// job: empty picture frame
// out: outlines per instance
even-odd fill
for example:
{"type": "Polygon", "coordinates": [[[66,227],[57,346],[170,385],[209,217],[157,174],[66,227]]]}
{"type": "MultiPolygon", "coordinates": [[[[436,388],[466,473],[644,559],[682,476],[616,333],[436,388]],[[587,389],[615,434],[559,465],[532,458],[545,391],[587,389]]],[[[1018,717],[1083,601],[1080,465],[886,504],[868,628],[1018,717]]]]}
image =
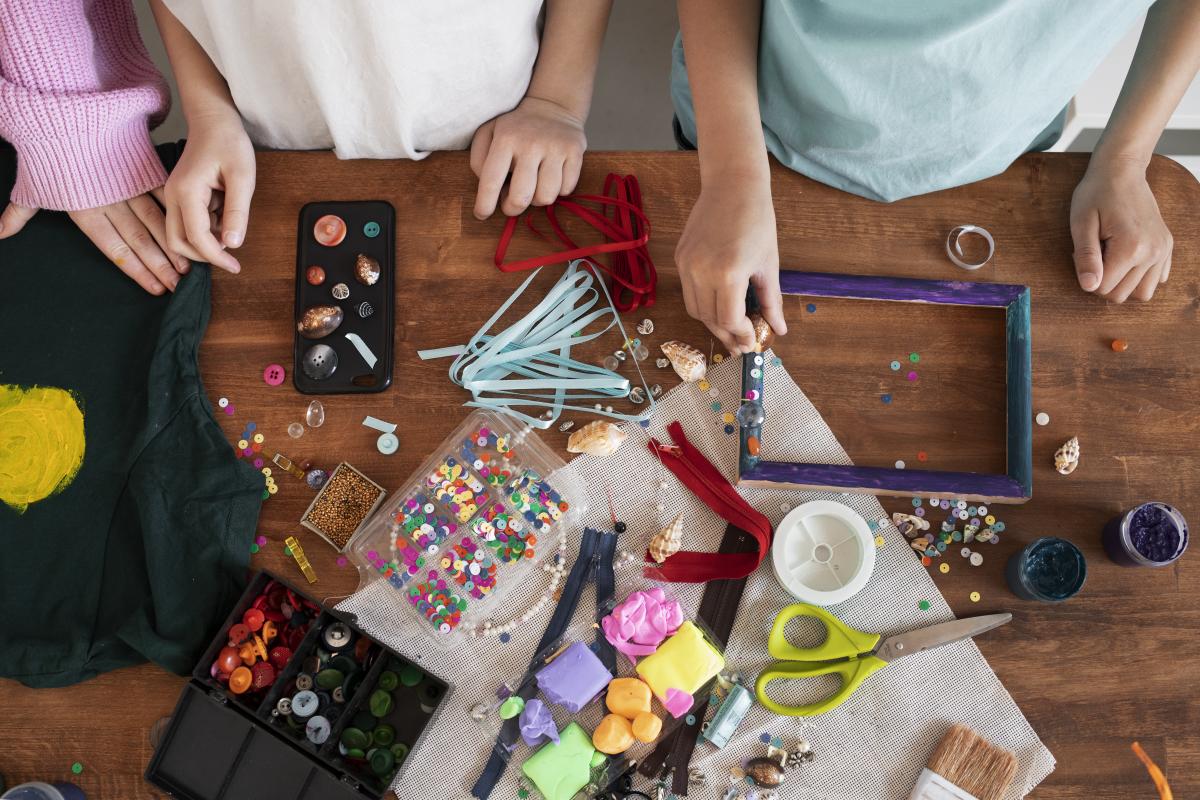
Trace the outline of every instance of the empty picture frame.
{"type": "MultiPolygon", "coordinates": [[[[739,485],[759,488],[806,489],[931,498],[957,498],[986,503],[1024,503],[1032,497],[1031,340],[1030,290],[1027,286],[961,281],[944,281],[789,271],[780,271],[782,294],[823,297],[1004,308],[1006,313],[1006,384],[1007,412],[1006,475],[769,461],[760,459],[761,425],[740,428],[739,485]]],[[[751,353],[743,357],[742,389],[744,401],[762,401],[770,425],[770,401],[763,397],[763,354],[751,353]]]]}

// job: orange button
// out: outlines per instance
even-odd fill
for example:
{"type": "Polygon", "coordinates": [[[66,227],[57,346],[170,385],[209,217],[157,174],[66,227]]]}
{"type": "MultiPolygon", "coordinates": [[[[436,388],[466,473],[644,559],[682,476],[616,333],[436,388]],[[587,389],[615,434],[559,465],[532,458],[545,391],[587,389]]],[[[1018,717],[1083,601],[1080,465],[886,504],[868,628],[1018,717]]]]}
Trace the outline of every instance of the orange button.
{"type": "Polygon", "coordinates": [[[236,694],[240,694],[246,692],[250,687],[253,680],[253,676],[251,670],[244,666],[239,666],[231,673],[229,681],[229,687],[232,692],[236,694]]]}

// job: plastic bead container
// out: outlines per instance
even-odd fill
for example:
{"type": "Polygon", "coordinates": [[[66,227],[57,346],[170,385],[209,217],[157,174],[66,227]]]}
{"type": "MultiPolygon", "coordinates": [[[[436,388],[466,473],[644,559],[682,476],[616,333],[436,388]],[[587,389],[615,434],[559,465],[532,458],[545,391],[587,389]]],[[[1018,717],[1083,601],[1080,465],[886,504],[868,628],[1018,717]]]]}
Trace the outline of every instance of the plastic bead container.
{"type": "Polygon", "coordinates": [[[474,411],[363,525],[348,545],[349,555],[358,568],[362,582],[385,580],[395,589],[396,602],[416,614],[432,638],[447,644],[495,615],[498,624],[518,615],[522,607],[506,608],[504,598],[517,583],[541,582],[543,562],[558,557],[560,536],[571,536],[583,509],[576,504],[585,494],[578,478],[562,469],[566,465],[535,433],[518,422],[487,411],[474,411]]]}

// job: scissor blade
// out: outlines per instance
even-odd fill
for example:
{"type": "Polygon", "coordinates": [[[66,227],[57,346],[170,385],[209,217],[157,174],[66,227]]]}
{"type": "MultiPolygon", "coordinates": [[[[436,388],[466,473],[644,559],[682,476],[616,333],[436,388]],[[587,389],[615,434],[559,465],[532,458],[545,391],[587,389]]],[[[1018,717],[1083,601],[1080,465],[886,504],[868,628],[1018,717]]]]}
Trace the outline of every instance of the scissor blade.
{"type": "Polygon", "coordinates": [[[889,637],[879,644],[874,655],[885,661],[890,662],[898,658],[967,639],[1009,623],[1012,619],[1011,613],[1001,613],[960,619],[889,637]]]}

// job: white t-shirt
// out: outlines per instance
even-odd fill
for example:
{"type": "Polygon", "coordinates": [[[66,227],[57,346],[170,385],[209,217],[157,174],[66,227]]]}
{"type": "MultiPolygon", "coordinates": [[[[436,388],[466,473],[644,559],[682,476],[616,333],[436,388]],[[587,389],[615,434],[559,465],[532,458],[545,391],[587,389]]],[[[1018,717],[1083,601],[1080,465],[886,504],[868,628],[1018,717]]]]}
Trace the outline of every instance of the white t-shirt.
{"type": "Polygon", "coordinates": [[[541,0],[433,0],[294,0],[166,0],[168,7],[197,40],[225,78],[254,144],[279,149],[333,149],[339,158],[423,158],[432,151],[466,149],[479,125],[514,108],[525,94],[539,50],[541,0]]]}

